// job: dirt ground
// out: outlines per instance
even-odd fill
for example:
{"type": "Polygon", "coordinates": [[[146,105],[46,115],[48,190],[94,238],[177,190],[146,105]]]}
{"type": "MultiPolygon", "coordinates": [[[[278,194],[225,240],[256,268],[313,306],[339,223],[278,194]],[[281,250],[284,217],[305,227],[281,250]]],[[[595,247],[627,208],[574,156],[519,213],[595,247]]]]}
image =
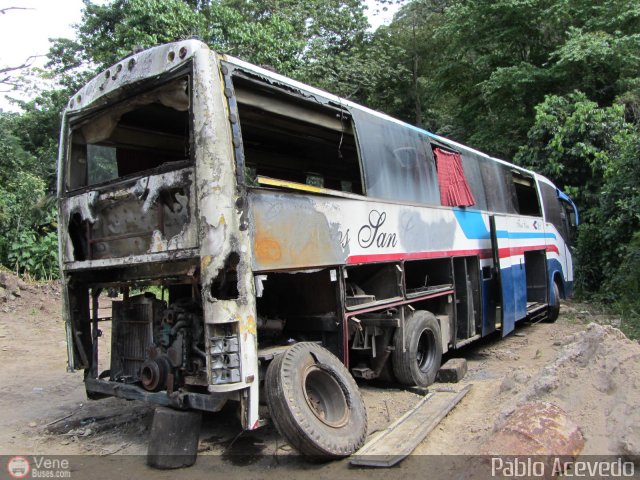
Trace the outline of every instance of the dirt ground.
{"type": "MultiPolygon", "coordinates": [[[[197,464],[183,472],[192,478],[212,478],[211,471],[237,478],[333,478],[338,475],[360,478],[424,476],[424,459],[431,455],[479,455],[495,430],[517,405],[532,399],[552,402],[563,408],[580,427],[585,437],[584,454],[619,454],[640,458],[640,344],[627,339],[615,327],[617,319],[593,313],[586,304],[563,303],[559,320],[554,324],[522,324],[505,340],[493,335],[454,353],[468,360],[469,372],[460,385],[473,384],[470,392],[463,400],[417,448],[414,455],[391,470],[366,470],[351,468],[346,460],[322,465],[310,464],[299,458],[270,425],[251,432],[241,432],[232,405],[218,414],[205,414],[197,464]]],[[[0,455],[62,455],[73,459],[72,478],[112,478],[122,476],[162,478],[175,477],[176,472],[152,470],[144,464],[153,408],[141,403],[110,398],[98,401],[86,401],[81,372],[66,372],[66,341],[60,311],[60,293],[57,284],[36,285],[19,282],[0,291],[0,455]]],[[[368,411],[370,434],[382,430],[414,405],[421,397],[420,393],[371,382],[359,382],[368,411]]]]}

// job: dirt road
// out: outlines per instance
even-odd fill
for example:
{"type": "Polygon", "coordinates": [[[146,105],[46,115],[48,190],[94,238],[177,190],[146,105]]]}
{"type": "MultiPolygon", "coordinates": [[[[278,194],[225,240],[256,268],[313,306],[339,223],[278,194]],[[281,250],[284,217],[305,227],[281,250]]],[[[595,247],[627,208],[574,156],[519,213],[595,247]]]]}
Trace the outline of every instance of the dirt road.
{"type": "MultiPolygon", "coordinates": [[[[608,324],[616,319],[593,315],[582,305],[564,304],[558,321],[554,324],[522,324],[506,340],[493,336],[454,354],[467,358],[470,370],[463,382],[474,384],[471,392],[415,451],[415,455],[394,469],[385,471],[353,469],[344,461],[312,466],[299,458],[270,425],[252,432],[242,433],[232,407],[219,413],[205,415],[198,462],[185,473],[191,478],[213,478],[210,472],[238,478],[297,478],[304,476],[327,478],[348,474],[350,478],[393,478],[424,474],[424,456],[446,454],[478,454],[498,423],[519,403],[533,398],[552,401],[566,410],[582,429],[586,438],[585,453],[638,455],[640,451],[640,414],[634,412],[640,397],[640,345],[627,339],[611,327],[587,326],[590,320],[608,324]]],[[[0,306],[0,451],[0,455],[63,455],[73,459],[72,478],[117,478],[122,475],[161,478],[176,477],[176,472],[151,471],[144,462],[152,410],[148,405],[115,399],[86,401],[80,372],[67,373],[64,328],[60,315],[60,295],[56,285],[23,285],[0,306]]],[[[420,394],[390,386],[362,381],[361,386],[368,412],[370,434],[382,429],[419,401],[420,394]]]]}

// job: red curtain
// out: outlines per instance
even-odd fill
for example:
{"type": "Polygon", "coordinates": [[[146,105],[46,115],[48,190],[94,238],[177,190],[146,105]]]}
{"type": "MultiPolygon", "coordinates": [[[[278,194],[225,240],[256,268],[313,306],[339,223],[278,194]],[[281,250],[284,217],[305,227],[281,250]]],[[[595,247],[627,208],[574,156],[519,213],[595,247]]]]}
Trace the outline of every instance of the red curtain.
{"type": "Polygon", "coordinates": [[[441,148],[434,148],[435,158],[436,156],[437,173],[440,190],[441,204],[448,206],[470,206],[475,204],[475,200],[464,175],[460,154],[440,149],[441,148]]]}

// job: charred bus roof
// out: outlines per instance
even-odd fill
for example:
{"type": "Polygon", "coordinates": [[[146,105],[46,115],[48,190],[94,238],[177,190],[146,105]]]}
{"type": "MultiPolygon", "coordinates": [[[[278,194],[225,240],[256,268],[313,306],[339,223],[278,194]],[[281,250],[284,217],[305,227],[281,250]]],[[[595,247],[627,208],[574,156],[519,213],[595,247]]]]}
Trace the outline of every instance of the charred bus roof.
{"type": "MultiPolygon", "coordinates": [[[[201,41],[192,39],[153,47],[125,58],[94,77],[69,100],[66,113],[71,114],[79,113],[91,108],[98,107],[121,96],[120,88],[130,87],[141,81],[163,76],[186,67],[196,52],[200,50],[209,50],[208,46],[201,41]]],[[[237,70],[306,99],[312,99],[320,104],[359,111],[419,132],[456,151],[465,152],[483,157],[536,177],[542,177],[530,170],[487,154],[447,138],[440,136],[354,102],[228,55],[219,54],[220,60],[237,70]]]]}
{"type": "Polygon", "coordinates": [[[97,107],[116,99],[122,95],[121,91],[122,87],[131,87],[139,82],[166,75],[171,72],[179,71],[186,66],[197,51],[209,49],[205,44],[196,40],[187,40],[158,46],[134,54],[123,59],[97,75],[70,98],[66,110],[67,115],[83,112],[88,109],[97,107]]]}

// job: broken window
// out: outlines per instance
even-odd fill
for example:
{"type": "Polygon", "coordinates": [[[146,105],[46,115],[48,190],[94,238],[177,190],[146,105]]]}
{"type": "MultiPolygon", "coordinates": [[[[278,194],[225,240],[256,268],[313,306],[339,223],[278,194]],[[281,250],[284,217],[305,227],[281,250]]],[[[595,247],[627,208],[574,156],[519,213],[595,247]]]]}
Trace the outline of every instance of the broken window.
{"type": "Polygon", "coordinates": [[[490,159],[482,158],[479,162],[482,179],[484,185],[488,210],[499,213],[517,213],[515,205],[515,194],[513,185],[508,167],[504,164],[490,159]]]}
{"type": "Polygon", "coordinates": [[[442,205],[451,206],[471,206],[475,204],[475,200],[467,182],[462,165],[462,161],[459,153],[450,151],[435,146],[433,150],[436,158],[437,172],[440,189],[440,199],[442,205]]]}
{"type": "Polygon", "coordinates": [[[69,161],[66,176],[66,189],[71,190],[103,183],[154,169],[176,169],[190,161],[189,81],[187,77],[182,77],[147,93],[136,96],[108,108],[99,113],[72,123],[69,161]]]}
{"type": "Polygon", "coordinates": [[[266,85],[240,77],[234,77],[234,87],[238,105],[245,161],[245,181],[249,186],[259,184],[260,177],[265,177],[358,194],[363,193],[358,156],[351,121],[348,112],[311,102],[266,85]]]}
{"type": "Polygon", "coordinates": [[[512,179],[515,189],[519,214],[525,215],[536,216],[541,216],[541,211],[535,181],[533,177],[517,170],[512,170],[512,179]]]}

